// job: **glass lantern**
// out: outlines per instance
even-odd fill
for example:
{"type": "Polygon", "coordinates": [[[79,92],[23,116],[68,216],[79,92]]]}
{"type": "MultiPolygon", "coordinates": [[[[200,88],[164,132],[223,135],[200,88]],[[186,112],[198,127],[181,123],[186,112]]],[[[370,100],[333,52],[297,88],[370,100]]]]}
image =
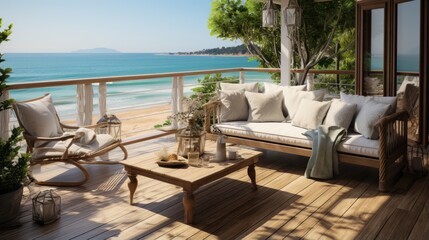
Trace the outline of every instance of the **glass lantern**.
{"type": "Polygon", "coordinates": [[[266,4],[262,12],[262,19],[263,27],[269,28],[273,28],[276,27],[277,23],[277,11],[272,0],[267,0],[266,4]]]}
{"type": "Polygon", "coordinates": [[[188,153],[193,152],[198,152],[201,156],[204,152],[205,138],[205,132],[201,130],[199,126],[197,126],[195,118],[189,118],[187,127],[181,130],[176,134],[178,145],[177,154],[186,158],[188,157],[188,153]]]}
{"type": "Polygon", "coordinates": [[[290,0],[288,5],[284,11],[284,16],[285,22],[287,27],[292,28],[297,27],[298,29],[301,25],[302,10],[298,4],[297,0],[290,0]]]}
{"type": "Polygon", "coordinates": [[[39,192],[36,196],[32,198],[32,210],[33,220],[37,223],[44,224],[48,224],[53,222],[60,218],[61,212],[61,200],[60,195],[56,194],[54,190],[46,190],[39,192]]]}
{"type": "Polygon", "coordinates": [[[111,114],[104,114],[104,116],[97,121],[97,124],[105,124],[99,130],[100,133],[108,134],[110,135],[117,140],[121,140],[121,122],[115,115],[111,114]]]}

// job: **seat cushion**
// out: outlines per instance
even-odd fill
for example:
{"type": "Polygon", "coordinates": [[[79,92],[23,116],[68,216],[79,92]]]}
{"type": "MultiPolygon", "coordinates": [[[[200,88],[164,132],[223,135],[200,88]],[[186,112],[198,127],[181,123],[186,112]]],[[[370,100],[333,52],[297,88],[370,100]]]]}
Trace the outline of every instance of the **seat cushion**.
{"type": "MultiPolygon", "coordinates": [[[[90,145],[86,145],[79,143],[74,143],[70,146],[69,151],[69,156],[81,156],[90,155],[94,152],[98,151],[107,147],[111,145],[116,141],[113,137],[108,134],[98,134],[95,139],[90,145]]],[[[32,156],[33,159],[39,159],[57,157],[61,157],[64,153],[67,147],[71,140],[71,139],[64,141],[54,141],[50,142],[40,141],[36,141],[32,156]]]]}
{"type": "MultiPolygon", "coordinates": [[[[215,125],[226,135],[248,138],[251,139],[283,144],[300,147],[311,148],[312,146],[312,141],[307,137],[302,134],[308,130],[306,129],[292,126],[291,123],[267,122],[257,122],[238,121],[234,122],[228,122],[215,125]]],[[[338,152],[373,157],[378,157],[378,140],[374,140],[368,139],[357,133],[349,133],[345,141],[341,142],[338,147],[338,152]]]]}

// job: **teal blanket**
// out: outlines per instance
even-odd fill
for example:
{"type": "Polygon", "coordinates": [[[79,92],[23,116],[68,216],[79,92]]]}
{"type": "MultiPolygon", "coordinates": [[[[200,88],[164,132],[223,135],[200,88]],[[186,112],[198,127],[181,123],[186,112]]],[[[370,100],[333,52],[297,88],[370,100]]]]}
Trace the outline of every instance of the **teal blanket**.
{"type": "Polygon", "coordinates": [[[338,155],[336,150],[338,145],[346,134],[345,128],[334,126],[321,125],[315,130],[309,130],[303,134],[309,137],[313,140],[312,154],[309,160],[305,173],[305,177],[309,178],[326,179],[330,179],[339,173],[338,166],[338,155]]]}

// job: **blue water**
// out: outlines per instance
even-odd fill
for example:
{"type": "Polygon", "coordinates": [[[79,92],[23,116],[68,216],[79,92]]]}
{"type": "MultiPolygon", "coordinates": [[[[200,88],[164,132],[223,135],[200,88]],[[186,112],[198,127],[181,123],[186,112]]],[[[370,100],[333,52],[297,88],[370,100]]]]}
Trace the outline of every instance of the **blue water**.
{"type": "MultiPolygon", "coordinates": [[[[397,65],[398,71],[407,72],[419,72],[419,56],[417,55],[399,55],[397,61],[397,65]]],[[[381,55],[372,55],[371,58],[371,70],[382,70],[383,68],[383,56],[381,55]]]]}
{"type": "MultiPolygon", "coordinates": [[[[8,67],[12,68],[13,72],[8,80],[8,84],[27,82],[89,78],[97,77],[162,73],[242,67],[257,67],[258,63],[245,57],[201,56],[181,56],[139,53],[99,54],[75,54],[71,53],[37,54],[8,53],[3,57],[6,61],[1,64],[3,68],[8,67]]],[[[108,108],[110,112],[126,107],[151,105],[169,101],[171,97],[171,78],[165,78],[137,81],[139,82],[120,82],[108,84],[108,108]]],[[[47,92],[52,93],[54,101],[60,113],[75,113],[75,106],[76,86],[57,87],[20,90],[11,91],[11,97],[19,101],[40,96],[47,92]]],[[[270,75],[263,73],[245,73],[246,81],[266,81],[270,75]]],[[[185,77],[185,86],[195,84],[198,78],[203,78],[204,76],[185,77]]],[[[97,95],[94,99],[94,110],[97,111],[97,95]]],[[[186,87],[186,93],[190,93],[191,86],[186,87]]],[[[94,84],[94,93],[97,94],[98,88],[94,84]]],[[[238,76],[238,73],[231,73],[226,75],[238,76]]]]}

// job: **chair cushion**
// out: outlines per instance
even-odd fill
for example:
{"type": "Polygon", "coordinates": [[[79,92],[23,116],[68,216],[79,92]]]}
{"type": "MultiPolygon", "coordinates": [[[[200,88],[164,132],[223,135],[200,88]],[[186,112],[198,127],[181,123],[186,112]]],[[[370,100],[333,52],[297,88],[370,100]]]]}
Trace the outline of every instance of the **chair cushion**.
{"type": "Polygon", "coordinates": [[[245,95],[243,90],[218,90],[218,95],[220,99],[221,103],[220,114],[220,118],[221,122],[234,121],[247,120],[249,112],[248,107],[248,103],[245,95]]]}
{"type": "Polygon", "coordinates": [[[282,107],[282,93],[278,92],[275,94],[266,94],[262,93],[244,92],[249,106],[249,110],[248,121],[255,122],[280,122],[285,120],[282,110],[281,105],[282,107]]]}
{"type": "Polygon", "coordinates": [[[292,121],[293,126],[301,127],[307,129],[316,129],[323,121],[329,108],[331,103],[330,101],[326,102],[322,102],[306,99],[302,99],[300,103],[299,107],[292,121]]]}
{"type": "Polygon", "coordinates": [[[220,88],[223,90],[244,90],[250,92],[258,92],[259,90],[258,86],[259,86],[257,82],[251,83],[238,84],[230,83],[225,83],[221,82],[220,84],[220,88]]]}
{"type": "MultiPolygon", "coordinates": [[[[87,145],[79,143],[74,143],[70,146],[69,151],[69,156],[89,156],[93,153],[100,150],[104,149],[112,144],[117,141],[113,137],[108,134],[97,134],[94,141],[91,142],[91,144],[87,145]]],[[[66,141],[51,141],[53,142],[36,141],[32,156],[33,159],[40,159],[52,157],[61,157],[64,153],[67,147],[71,140],[70,139],[66,141]]]]}
{"type": "Polygon", "coordinates": [[[60,136],[63,132],[56,114],[56,111],[52,102],[51,96],[52,95],[48,94],[43,97],[38,99],[22,102],[15,103],[16,108],[18,117],[26,131],[33,136],[42,137],[53,137],[60,136]]]}
{"type": "MultiPolygon", "coordinates": [[[[250,139],[265,141],[301,147],[310,148],[312,147],[312,141],[307,137],[302,134],[307,131],[306,129],[293,126],[290,123],[268,122],[263,123],[259,122],[235,121],[237,122],[231,122],[216,124],[216,125],[224,134],[232,136],[242,137],[250,139]]],[[[368,139],[357,133],[349,133],[345,141],[341,142],[338,147],[338,152],[343,153],[361,155],[361,156],[378,157],[378,148],[379,144],[378,140],[374,140],[368,139]]]]}

